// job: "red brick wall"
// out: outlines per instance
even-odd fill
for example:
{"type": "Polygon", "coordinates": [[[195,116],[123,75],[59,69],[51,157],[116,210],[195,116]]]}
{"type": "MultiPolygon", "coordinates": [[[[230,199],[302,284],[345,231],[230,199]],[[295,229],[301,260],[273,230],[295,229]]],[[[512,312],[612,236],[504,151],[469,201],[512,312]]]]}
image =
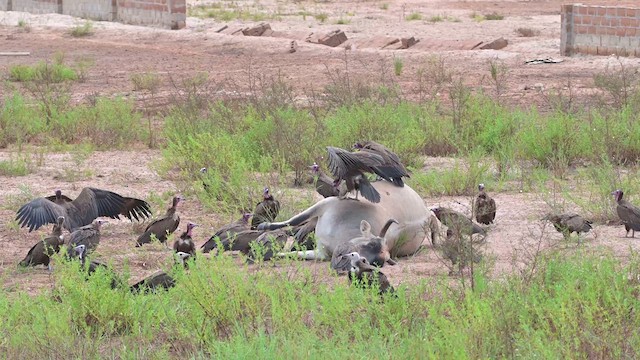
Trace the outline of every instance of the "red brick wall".
{"type": "Polygon", "coordinates": [[[577,53],[600,55],[609,55],[614,54],[624,56],[634,55],[640,58],[640,8],[604,6],[564,5],[562,9],[562,28],[561,53],[568,56],[577,53]]]}

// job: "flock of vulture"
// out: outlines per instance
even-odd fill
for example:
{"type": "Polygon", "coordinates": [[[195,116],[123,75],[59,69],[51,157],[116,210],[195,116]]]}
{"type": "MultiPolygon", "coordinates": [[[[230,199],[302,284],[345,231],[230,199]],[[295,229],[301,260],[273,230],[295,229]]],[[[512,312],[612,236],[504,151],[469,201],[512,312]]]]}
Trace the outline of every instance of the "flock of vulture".
{"type": "MultiPolygon", "coordinates": [[[[121,215],[131,220],[145,220],[152,217],[150,205],[143,200],[125,197],[110,191],[87,187],[74,200],[66,196],[58,189],[53,196],[34,199],[18,209],[16,219],[21,227],[27,227],[30,233],[47,224],[54,224],[50,235],[35,244],[19,265],[26,266],[46,265],[51,271],[50,257],[66,244],[66,257],[71,260],[77,259],[89,275],[105,264],[87,258],[100,245],[100,228],[106,221],[98,218],[105,217],[119,220],[121,215]],[[67,230],[70,234],[63,234],[63,230],[67,230]]],[[[399,187],[404,186],[403,177],[409,177],[409,173],[396,154],[383,145],[372,141],[354,144],[354,152],[334,147],[327,147],[329,168],[333,178],[324,173],[316,162],[310,167],[317,192],[324,197],[337,197],[347,199],[349,194],[355,192],[355,201],[360,193],[368,202],[380,203],[380,195],[370,181],[387,181],[399,187]],[[366,174],[374,174],[378,179],[370,180],[366,174]]],[[[291,235],[296,243],[310,250],[314,245],[312,234],[315,230],[316,223],[313,219],[293,228],[268,231],[258,229],[260,224],[274,221],[280,211],[280,203],[272,195],[269,188],[264,188],[262,201],[257,204],[253,213],[244,213],[240,219],[222,227],[200,247],[202,252],[221,251],[240,251],[251,258],[256,256],[254,244],[261,244],[267,252],[260,254],[266,261],[274,255],[273,244],[283,245],[291,235]]],[[[356,279],[366,285],[378,283],[381,292],[394,291],[385,275],[372,265],[381,266],[385,263],[370,263],[362,253],[344,251],[335,261],[341,265],[332,266],[337,269],[348,269],[350,282],[356,279]]],[[[184,199],[176,195],[163,216],[151,222],[134,243],[138,248],[155,240],[165,244],[169,236],[177,230],[180,222],[178,207],[184,199]]],[[[478,234],[486,235],[486,230],[464,214],[445,207],[431,209],[440,222],[447,227],[447,237],[478,234]]],[[[548,214],[542,219],[549,221],[567,238],[571,232],[585,233],[592,229],[592,223],[579,215],[572,213],[548,214]]],[[[612,192],[617,202],[617,213],[627,232],[632,231],[632,238],[640,227],[640,209],[623,199],[622,189],[612,192]]],[[[192,232],[196,224],[189,222],[184,232],[175,240],[173,247],[176,263],[188,268],[187,260],[196,258],[196,246],[192,238],[192,232]]],[[[485,191],[484,185],[480,183],[473,207],[473,214],[478,223],[488,225],[494,222],[496,214],[496,203],[485,191]]],[[[175,281],[166,272],[159,272],[131,286],[132,292],[153,290],[160,287],[167,288],[175,286],[175,281]]],[[[122,285],[114,277],[113,287],[122,285]]],[[[390,219],[385,229],[395,220],[390,219]]]]}

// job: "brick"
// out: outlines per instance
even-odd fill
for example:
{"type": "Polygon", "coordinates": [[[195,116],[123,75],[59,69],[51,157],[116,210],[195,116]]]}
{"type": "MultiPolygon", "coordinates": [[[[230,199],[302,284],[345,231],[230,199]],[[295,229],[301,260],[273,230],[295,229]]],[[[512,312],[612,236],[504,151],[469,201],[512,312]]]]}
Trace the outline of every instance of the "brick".
{"type": "Polygon", "coordinates": [[[335,30],[318,39],[318,43],[328,46],[333,47],[335,47],[343,43],[347,40],[347,37],[345,33],[341,30],[335,30]]]}
{"type": "Polygon", "coordinates": [[[271,30],[270,24],[266,23],[260,23],[260,24],[250,27],[248,27],[242,30],[243,35],[246,36],[262,36],[267,30],[271,30]]]}

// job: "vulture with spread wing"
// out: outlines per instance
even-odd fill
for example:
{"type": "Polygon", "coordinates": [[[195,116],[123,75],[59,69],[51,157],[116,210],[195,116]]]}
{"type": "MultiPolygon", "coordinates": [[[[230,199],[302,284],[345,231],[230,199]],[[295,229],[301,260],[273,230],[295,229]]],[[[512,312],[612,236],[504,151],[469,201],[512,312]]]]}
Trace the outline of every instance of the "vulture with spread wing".
{"type": "Polygon", "coordinates": [[[77,198],[73,200],[62,194],[61,190],[57,190],[53,196],[37,198],[24,205],[18,210],[16,219],[21,227],[29,227],[29,232],[36,230],[42,226],[49,223],[55,224],[59,216],[64,217],[64,228],[70,231],[91,224],[94,219],[104,216],[119,220],[121,214],[129,219],[141,220],[151,216],[151,210],[148,203],[139,199],[125,197],[110,191],[87,187],[80,192],[77,198]]]}

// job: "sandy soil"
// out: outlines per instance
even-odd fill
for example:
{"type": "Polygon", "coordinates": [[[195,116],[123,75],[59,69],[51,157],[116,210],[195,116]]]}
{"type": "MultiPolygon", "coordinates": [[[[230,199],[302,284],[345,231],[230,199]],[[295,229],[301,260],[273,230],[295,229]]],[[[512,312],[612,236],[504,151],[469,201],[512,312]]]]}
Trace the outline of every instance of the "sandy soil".
{"type": "MultiPolygon", "coordinates": [[[[450,69],[464,78],[467,83],[491,91],[488,61],[498,59],[509,67],[503,98],[517,106],[546,105],[543,97],[532,88],[563,88],[569,78],[578,92],[587,92],[593,87],[592,74],[621,63],[631,66],[640,65],[639,59],[584,56],[564,58],[559,55],[560,35],[560,1],[446,1],[278,2],[256,1],[223,2],[227,9],[261,13],[281,37],[248,37],[215,32],[226,24],[227,32],[255,23],[235,21],[226,22],[188,18],[186,30],[174,31],[103,22],[95,23],[95,34],[85,38],[72,38],[67,31],[82,20],[60,15],[33,15],[15,12],[0,12],[0,47],[5,51],[30,51],[30,57],[0,56],[0,73],[5,74],[10,65],[50,60],[56,52],[63,51],[68,60],[90,59],[96,63],[89,71],[87,81],[73,85],[74,101],[83,101],[90,94],[136,96],[130,78],[133,73],[154,72],[163,75],[164,84],[159,99],[167,101],[173,91],[169,80],[204,72],[221,84],[220,90],[228,92],[246,89],[250,73],[271,75],[281,74],[301,92],[305,89],[321,90],[328,81],[327,72],[345,68],[345,56],[353,76],[371,77],[385,74],[409,94],[417,87],[416,72],[435,56],[442,57],[450,69]],[[311,33],[322,33],[339,28],[344,30],[355,49],[331,48],[302,41],[311,33]],[[381,50],[371,45],[381,38],[416,36],[423,45],[407,50],[381,50]],[[508,39],[509,45],[502,50],[456,50],[456,42],[489,41],[502,37],[508,39]],[[505,19],[497,21],[475,21],[473,15],[493,12],[505,15],[505,19]],[[560,64],[524,65],[526,60],[548,57],[565,60],[560,64]],[[392,62],[395,57],[403,59],[404,69],[400,76],[393,75],[392,62]],[[535,37],[518,37],[516,28],[530,28],[540,32],[535,37]],[[405,21],[405,16],[418,11],[425,20],[405,21]],[[297,40],[298,49],[294,54],[288,51],[292,40],[297,40]],[[31,27],[28,32],[16,25],[22,19],[31,27]],[[430,22],[432,16],[442,16],[446,21],[430,22]],[[316,16],[325,13],[328,19],[321,23],[316,16]],[[340,18],[349,24],[335,24],[340,18]]],[[[32,233],[15,229],[15,210],[30,197],[49,195],[57,187],[73,197],[85,186],[94,186],[145,199],[153,193],[164,199],[181,190],[180,185],[161,178],[151,165],[161,154],[151,150],[135,152],[99,152],[82,160],[71,154],[44,154],[37,171],[25,177],[0,177],[4,190],[0,195],[0,276],[6,288],[33,292],[50,284],[49,274],[43,269],[16,270],[16,264],[48,229],[32,233]],[[69,173],[74,165],[86,170],[80,174],[69,173]]],[[[497,220],[487,239],[486,251],[494,257],[496,274],[514,271],[514,267],[526,260],[526,254],[540,238],[544,246],[558,246],[559,234],[543,227],[539,219],[549,208],[536,194],[494,193],[498,206],[497,220]]],[[[134,281],[170,264],[170,253],[159,246],[136,249],[133,245],[138,228],[127,221],[107,225],[97,256],[119,267],[128,260],[134,281]]],[[[447,275],[448,269],[428,244],[423,252],[384,270],[394,284],[416,281],[426,276],[447,275]]],[[[624,230],[620,227],[599,226],[586,237],[587,246],[595,249],[610,248],[620,257],[626,257],[630,248],[639,248],[635,241],[623,238],[624,230]]],[[[195,233],[199,243],[205,242],[216,227],[229,220],[204,211],[196,198],[181,209],[182,218],[203,224],[195,233]]],[[[427,206],[444,205],[468,211],[462,204],[469,204],[470,198],[424,198],[427,206]]],[[[308,266],[325,275],[327,264],[310,262],[308,266]]],[[[599,4],[634,4],[630,1],[598,1],[599,4]]],[[[156,202],[153,209],[160,214],[167,203],[156,202]]],[[[16,152],[0,151],[0,159],[11,158],[16,152]]],[[[192,1],[190,5],[207,4],[203,1],[192,1]]]]}

